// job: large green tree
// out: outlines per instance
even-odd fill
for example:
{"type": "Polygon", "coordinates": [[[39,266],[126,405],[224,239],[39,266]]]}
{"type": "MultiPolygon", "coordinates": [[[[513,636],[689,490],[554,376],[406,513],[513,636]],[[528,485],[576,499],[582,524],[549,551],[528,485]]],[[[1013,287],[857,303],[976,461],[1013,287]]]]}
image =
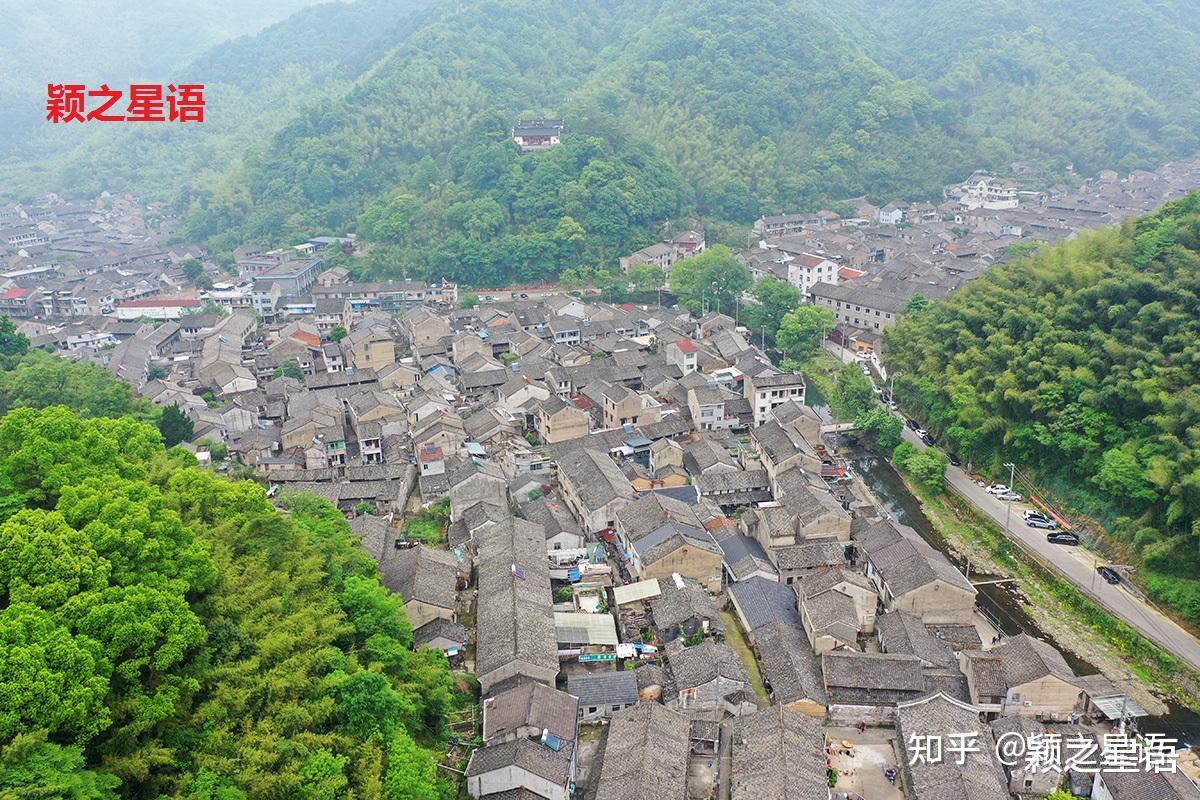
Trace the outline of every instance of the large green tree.
{"type": "Polygon", "coordinates": [[[698,255],[683,259],[674,264],[670,276],[670,287],[679,297],[681,302],[695,314],[705,309],[731,313],[735,311],[734,303],[751,285],[751,274],[734,256],[731,250],[723,245],[714,245],[698,255]]]}
{"type": "MultiPolygon", "coordinates": [[[[754,284],[753,295],[757,303],[748,305],[742,314],[743,323],[755,334],[764,334],[772,341],[776,341],[786,315],[800,305],[802,297],[798,288],[773,276],[764,276],[754,284]]],[[[788,355],[792,358],[798,358],[793,354],[788,355]]]]}
{"type": "Polygon", "coordinates": [[[782,317],[776,336],[776,345],[789,358],[800,361],[810,358],[822,345],[823,338],[832,327],[834,319],[832,311],[821,306],[811,305],[802,305],[788,312],[782,317]]]}

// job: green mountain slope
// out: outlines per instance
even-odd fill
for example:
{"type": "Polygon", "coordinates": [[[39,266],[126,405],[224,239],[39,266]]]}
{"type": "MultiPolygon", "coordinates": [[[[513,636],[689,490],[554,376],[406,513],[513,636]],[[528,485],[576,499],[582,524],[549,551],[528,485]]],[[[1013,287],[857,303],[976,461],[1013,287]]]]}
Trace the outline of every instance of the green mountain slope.
{"type": "MultiPolygon", "coordinates": [[[[861,193],[887,199],[936,197],[942,185],[977,168],[1004,169],[1012,160],[1033,161],[1053,173],[1072,163],[1079,172],[1144,166],[1200,148],[1200,29],[1180,19],[1186,0],[1064,0],[1049,10],[1033,0],[1005,0],[981,5],[963,0],[852,0],[834,5],[813,0],[744,0],[720,5],[693,0],[586,0],[566,6],[546,0],[476,0],[392,7],[374,0],[351,4],[312,9],[252,38],[213,50],[197,66],[218,81],[210,130],[128,136],[40,175],[50,185],[116,183],[179,198],[192,234],[224,249],[249,238],[267,244],[318,231],[358,229],[370,239],[382,206],[395,210],[375,273],[436,276],[460,261],[465,246],[449,246],[455,235],[495,250],[481,257],[489,277],[535,277],[581,258],[590,266],[610,261],[619,249],[654,239],[653,210],[744,223],[764,211],[813,206],[861,193]],[[467,175],[471,154],[499,143],[516,116],[563,115],[578,147],[595,148],[593,156],[513,158],[494,149],[492,162],[467,175]],[[590,182],[624,180],[603,219],[584,222],[578,186],[596,154],[617,173],[592,170],[590,182]],[[582,245],[553,255],[537,236],[552,232],[567,217],[582,226],[582,245]],[[646,203],[665,186],[674,200],[646,203]],[[599,230],[625,224],[621,238],[599,230]]],[[[459,266],[451,274],[472,274],[478,265],[459,266]]]]}

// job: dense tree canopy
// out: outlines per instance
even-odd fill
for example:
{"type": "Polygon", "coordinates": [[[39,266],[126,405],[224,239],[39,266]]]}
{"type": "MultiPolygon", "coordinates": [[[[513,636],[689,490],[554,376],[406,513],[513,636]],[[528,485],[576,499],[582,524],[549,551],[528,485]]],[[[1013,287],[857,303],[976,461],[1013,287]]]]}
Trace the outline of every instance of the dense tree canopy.
{"type": "Polygon", "coordinates": [[[400,599],[380,585],[373,563],[357,549],[340,512],[312,495],[282,497],[291,514],[281,516],[256,484],[232,482],[199,468],[188,453],[164,450],[158,430],[127,417],[84,419],[60,407],[14,409],[0,423],[0,641],[0,794],[94,798],[179,796],[232,798],[369,796],[408,797],[408,779],[417,774],[427,781],[423,797],[441,797],[433,759],[456,688],[440,651],[411,651],[412,633],[400,599]]]}
{"type": "Polygon", "coordinates": [[[735,302],[740,302],[741,295],[751,287],[752,281],[749,271],[734,256],[731,250],[723,245],[715,245],[698,255],[680,260],[673,266],[670,277],[671,289],[692,312],[698,314],[709,311],[722,312],[731,315],[735,312],[735,302]]]}
{"type": "Polygon", "coordinates": [[[1118,539],[1144,558],[1149,570],[1178,577],[1173,583],[1150,580],[1151,588],[1170,589],[1175,598],[1200,566],[1200,383],[1200,309],[1195,279],[1200,272],[1200,195],[1191,195],[1148,217],[1086,236],[989,272],[943,301],[903,320],[887,333],[889,368],[896,374],[896,394],[961,454],[998,474],[1004,460],[1028,467],[1083,508],[1107,522],[1118,539]]]}

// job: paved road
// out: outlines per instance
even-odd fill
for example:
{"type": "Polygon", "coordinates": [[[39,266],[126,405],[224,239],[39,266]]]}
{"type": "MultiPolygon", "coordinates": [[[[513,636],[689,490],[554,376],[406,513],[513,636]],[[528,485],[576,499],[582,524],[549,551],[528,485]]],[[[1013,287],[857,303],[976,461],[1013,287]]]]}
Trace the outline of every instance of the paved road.
{"type": "MultiPolygon", "coordinates": [[[[1078,587],[1081,591],[1110,612],[1124,620],[1149,639],[1195,668],[1200,670],[1200,641],[1147,603],[1130,593],[1123,584],[1115,586],[1108,584],[1096,574],[1095,567],[1104,561],[1082,547],[1055,545],[1046,541],[1046,531],[1026,527],[1021,512],[1029,505],[1004,503],[990,495],[960,468],[948,466],[945,479],[953,489],[1004,528],[1010,505],[1012,506],[1007,535],[1022,544],[1078,587]]],[[[905,439],[921,450],[926,446],[906,426],[903,433],[905,439]]]]}

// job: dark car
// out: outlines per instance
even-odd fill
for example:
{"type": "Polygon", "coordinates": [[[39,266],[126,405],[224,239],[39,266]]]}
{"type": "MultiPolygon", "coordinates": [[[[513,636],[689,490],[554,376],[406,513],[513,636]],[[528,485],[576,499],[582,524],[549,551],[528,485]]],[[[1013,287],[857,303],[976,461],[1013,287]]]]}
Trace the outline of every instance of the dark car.
{"type": "Polygon", "coordinates": [[[1106,566],[1098,566],[1097,571],[1106,582],[1113,585],[1118,585],[1121,581],[1120,575],[1110,567],[1106,566]]]}
{"type": "Polygon", "coordinates": [[[1040,529],[1053,530],[1057,529],[1057,524],[1053,521],[1034,517],[1026,518],[1026,523],[1028,527],[1040,529]]]}
{"type": "Polygon", "coordinates": [[[952,454],[948,454],[948,460],[949,464],[955,467],[961,467],[961,462],[956,455],[952,454]]]}
{"type": "Polygon", "coordinates": [[[1046,534],[1047,542],[1055,544],[1075,546],[1079,544],[1079,537],[1072,533],[1059,531],[1046,534]]]}
{"type": "Polygon", "coordinates": [[[917,430],[920,426],[916,420],[912,419],[906,420],[906,425],[912,430],[917,430]]]}
{"type": "Polygon", "coordinates": [[[927,433],[921,437],[921,441],[927,446],[932,447],[936,445],[936,440],[930,435],[927,433]]]}

